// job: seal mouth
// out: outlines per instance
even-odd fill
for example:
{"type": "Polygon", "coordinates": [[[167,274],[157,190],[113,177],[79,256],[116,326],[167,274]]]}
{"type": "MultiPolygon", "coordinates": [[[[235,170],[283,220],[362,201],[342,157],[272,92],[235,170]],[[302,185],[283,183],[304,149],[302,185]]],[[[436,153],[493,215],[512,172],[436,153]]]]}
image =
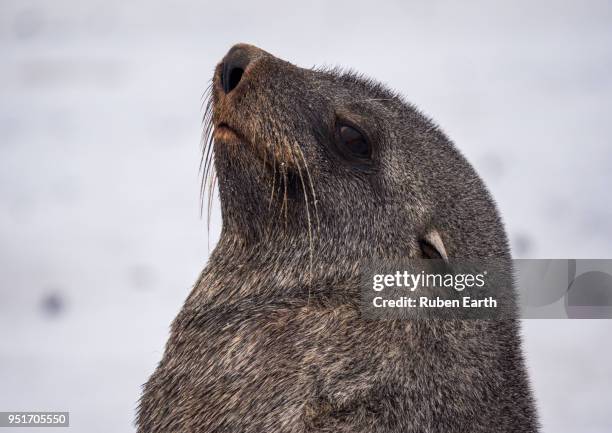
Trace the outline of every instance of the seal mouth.
{"type": "Polygon", "coordinates": [[[219,122],[214,128],[213,135],[214,139],[222,142],[229,143],[233,142],[248,143],[248,142],[242,133],[235,128],[231,126],[226,122],[219,122]]]}

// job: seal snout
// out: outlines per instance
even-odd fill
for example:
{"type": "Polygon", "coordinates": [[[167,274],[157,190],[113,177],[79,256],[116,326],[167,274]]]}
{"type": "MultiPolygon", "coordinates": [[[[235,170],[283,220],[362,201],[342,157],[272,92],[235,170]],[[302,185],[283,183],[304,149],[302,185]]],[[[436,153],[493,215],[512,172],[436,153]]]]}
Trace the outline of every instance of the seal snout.
{"type": "Polygon", "coordinates": [[[257,73],[256,67],[261,61],[273,57],[266,52],[254,46],[246,44],[236,44],[230,49],[217,66],[213,80],[214,84],[214,104],[213,108],[214,138],[220,142],[229,143],[235,142],[240,143],[253,142],[253,137],[250,116],[244,113],[254,111],[257,107],[248,101],[264,87],[260,84],[263,77],[257,73]]]}
{"type": "Polygon", "coordinates": [[[266,54],[265,52],[254,46],[246,44],[236,44],[231,48],[223,59],[220,77],[222,87],[225,94],[229,94],[239,85],[248,66],[255,62],[259,58],[266,54]]]}
{"type": "Polygon", "coordinates": [[[291,65],[278,59],[271,54],[255,46],[246,44],[235,44],[217,65],[213,79],[212,98],[212,112],[211,123],[214,128],[212,134],[214,142],[232,149],[232,158],[237,158],[241,155],[246,158],[258,157],[267,164],[271,161],[276,161],[268,165],[281,164],[286,168],[294,165],[294,153],[298,151],[291,148],[296,142],[285,129],[289,116],[284,114],[285,104],[283,93],[275,89],[275,85],[291,71],[291,65]],[[239,153],[246,148],[245,153],[239,153]]]}

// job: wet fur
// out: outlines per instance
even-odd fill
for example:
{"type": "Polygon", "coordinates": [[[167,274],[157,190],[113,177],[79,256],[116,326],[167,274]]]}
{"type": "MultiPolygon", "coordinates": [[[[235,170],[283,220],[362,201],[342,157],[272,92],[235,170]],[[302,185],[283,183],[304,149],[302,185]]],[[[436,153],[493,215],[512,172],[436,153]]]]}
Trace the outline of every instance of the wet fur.
{"type": "Polygon", "coordinates": [[[210,140],[202,156],[206,183],[212,192],[212,173],[218,180],[223,220],[222,235],[209,261],[175,321],[162,360],[144,388],[137,419],[138,432],[161,432],[534,432],[538,430],[535,410],[523,362],[517,320],[466,320],[364,321],[358,306],[360,265],[372,255],[387,257],[419,257],[418,239],[433,226],[440,234],[450,257],[463,258],[496,258],[505,261],[510,270],[510,255],[505,233],[494,204],[481,180],[440,129],[398,96],[378,84],[357,75],[336,70],[304,70],[249,46],[242,46],[259,56],[232,97],[220,101],[217,69],[205,118],[206,134],[221,120],[232,122],[245,138],[244,147],[210,140]],[[338,115],[359,124],[377,146],[374,166],[356,170],[332,152],[333,128],[338,115]]]}

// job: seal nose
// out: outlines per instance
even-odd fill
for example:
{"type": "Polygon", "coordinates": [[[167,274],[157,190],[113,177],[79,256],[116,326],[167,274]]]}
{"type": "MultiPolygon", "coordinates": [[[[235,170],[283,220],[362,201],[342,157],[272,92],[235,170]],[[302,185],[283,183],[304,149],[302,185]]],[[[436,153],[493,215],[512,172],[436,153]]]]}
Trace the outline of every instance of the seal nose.
{"type": "Polygon", "coordinates": [[[224,58],[221,76],[222,87],[225,93],[227,94],[237,87],[242,78],[244,71],[250,62],[250,59],[247,51],[238,46],[234,46],[224,58]]]}
{"type": "Polygon", "coordinates": [[[243,75],[248,66],[254,62],[257,59],[265,55],[264,51],[254,46],[246,44],[237,44],[232,47],[223,59],[220,78],[223,90],[227,94],[234,90],[243,79],[243,75]]]}

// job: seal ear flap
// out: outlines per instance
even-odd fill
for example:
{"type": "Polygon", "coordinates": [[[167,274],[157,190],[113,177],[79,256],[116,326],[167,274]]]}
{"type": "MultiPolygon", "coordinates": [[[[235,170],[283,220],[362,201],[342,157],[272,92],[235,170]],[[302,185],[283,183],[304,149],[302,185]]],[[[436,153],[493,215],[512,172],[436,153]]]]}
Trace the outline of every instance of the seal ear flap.
{"type": "Polygon", "coordinates": [[[441,237],[439,233],[436,229],[430,229],[419,241],[419,243],[423,257],[426,259],[432,259],[443,260],[448,263],[448,256],[443,242],[441,237]]]}

